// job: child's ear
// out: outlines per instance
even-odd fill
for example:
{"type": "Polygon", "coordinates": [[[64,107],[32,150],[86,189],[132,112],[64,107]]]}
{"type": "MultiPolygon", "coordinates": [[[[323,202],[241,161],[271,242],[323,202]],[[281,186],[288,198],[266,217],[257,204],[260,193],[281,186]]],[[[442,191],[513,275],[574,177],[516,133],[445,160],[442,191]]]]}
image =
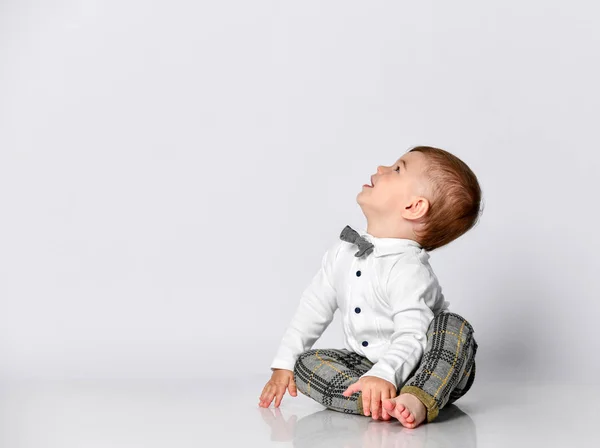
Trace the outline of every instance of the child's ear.
{"type": "Polygon", "coordinates": [[[426,214],[429,208],[429,202],[426,198],[422,197],[418,197],[414,196],[416,197],[411,198],[410,204],[406,206],[402,214],[404,218],[412,220],[418,219],[426,214]]]}

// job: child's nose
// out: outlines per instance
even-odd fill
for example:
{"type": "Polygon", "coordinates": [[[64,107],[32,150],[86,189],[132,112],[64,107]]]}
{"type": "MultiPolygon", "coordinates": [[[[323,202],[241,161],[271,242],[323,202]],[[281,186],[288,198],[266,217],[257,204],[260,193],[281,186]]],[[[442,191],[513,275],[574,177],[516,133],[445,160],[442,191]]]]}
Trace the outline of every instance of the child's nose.
{"type": "Polygon", "coordinates": [[[381,166],[378,166],[377,170],[378,174],[382,174],[384,171],[385,167],[381,166]]]}

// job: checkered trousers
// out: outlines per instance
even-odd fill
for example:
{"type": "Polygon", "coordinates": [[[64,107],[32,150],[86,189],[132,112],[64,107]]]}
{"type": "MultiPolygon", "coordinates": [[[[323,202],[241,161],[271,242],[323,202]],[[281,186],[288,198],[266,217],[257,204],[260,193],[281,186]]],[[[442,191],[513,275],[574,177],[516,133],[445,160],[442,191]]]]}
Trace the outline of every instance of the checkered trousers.
{"type": "MultiPolygon", "coordinates": [[[[427,421],[432,421],[443,407],[461,397],[470,389],[475,377],[475,356],[477,347],[472,326],[460,315],[445,311],[435,317],[427,331],[427,345],[420,363],[412,374],[400,389],[400,393],[410,393],[418,397],[427,408],[427,421]]],[[[357,392],[346,398],[342,393],[374,365],[367,358],[346,349],[310,349],[300,355],[294,367],[294,378],[299,391],[330,409],[346,413],[364,415],[362,407],[362,392],[357,392]]]]}

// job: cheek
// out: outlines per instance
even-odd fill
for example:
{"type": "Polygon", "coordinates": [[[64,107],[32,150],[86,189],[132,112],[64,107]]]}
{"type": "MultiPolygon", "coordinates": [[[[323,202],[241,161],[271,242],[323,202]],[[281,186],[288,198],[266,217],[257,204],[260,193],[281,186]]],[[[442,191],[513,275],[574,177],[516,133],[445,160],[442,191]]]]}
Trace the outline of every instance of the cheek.
{"type": "Polygon", "coordinates": [[[397,193],[389,189],[382,189],[374,195],[378,203],[383,204],[390,206],[395,205],[398,201],[398,197],[397,193]]]}
{"type": "Polygon", "coordinates": [[[390,184],[390,188],[381,191],[381,195],[379,197],[380,202],[383,203],[392,208],[396,208],[397,207],[405,202],[407,196],[404,188],[398,185],[391,186],[390,184]]]}
{"type": "Polygon", "coordinates": [[[392,198],[405,195],[405,183],[395,179],[391,179],[386,181],[381,187],[382,187],[380,191],[381,195],[388,198],[392,198]]]}

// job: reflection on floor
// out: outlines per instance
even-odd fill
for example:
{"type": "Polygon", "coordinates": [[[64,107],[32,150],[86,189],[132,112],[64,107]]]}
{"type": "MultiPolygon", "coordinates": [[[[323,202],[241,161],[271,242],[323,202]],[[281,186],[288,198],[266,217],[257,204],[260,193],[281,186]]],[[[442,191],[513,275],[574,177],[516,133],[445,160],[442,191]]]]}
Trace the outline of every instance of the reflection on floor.
{"type": "Polygon", "coordinates": [[[131,380],[0,381],[0,446],[10,448],[137,448],[288,447],[309,448],[330,447],[393,448],[452,447],[468,448],[477,447],[538,446],[547,447],[594,446],[598,389],[594,386],[573,382],[569,384],[508,383],[486,382],[480,377],[466,396],[442,410],[435,421],[412,430],[404,428],[395,420],[386,422],[329,410],[305,396],[285,397],[280,407],[265,409],[258,406],[258,398],[267,377],[260,377],[181,380],[131,380]]]}
{"type": "Polygon", "coordinates": [[[292,441],[295,448],[315,448],[341,446],[345,448],[423,446],[431,447],[458,446],[465,448],[473,448],[477,447],[475,426],[473,420],[455,405],[450,405],[434,424],[425,425],[417,430],[410,430],[403,427],[396,421],[376,421],[372,419],[326,409],[312,413],[300,419],[294,413],[285,418],[281,409],[270,409],[258,408],[264,421],[271,429],[271,441],[292,441]]]}

